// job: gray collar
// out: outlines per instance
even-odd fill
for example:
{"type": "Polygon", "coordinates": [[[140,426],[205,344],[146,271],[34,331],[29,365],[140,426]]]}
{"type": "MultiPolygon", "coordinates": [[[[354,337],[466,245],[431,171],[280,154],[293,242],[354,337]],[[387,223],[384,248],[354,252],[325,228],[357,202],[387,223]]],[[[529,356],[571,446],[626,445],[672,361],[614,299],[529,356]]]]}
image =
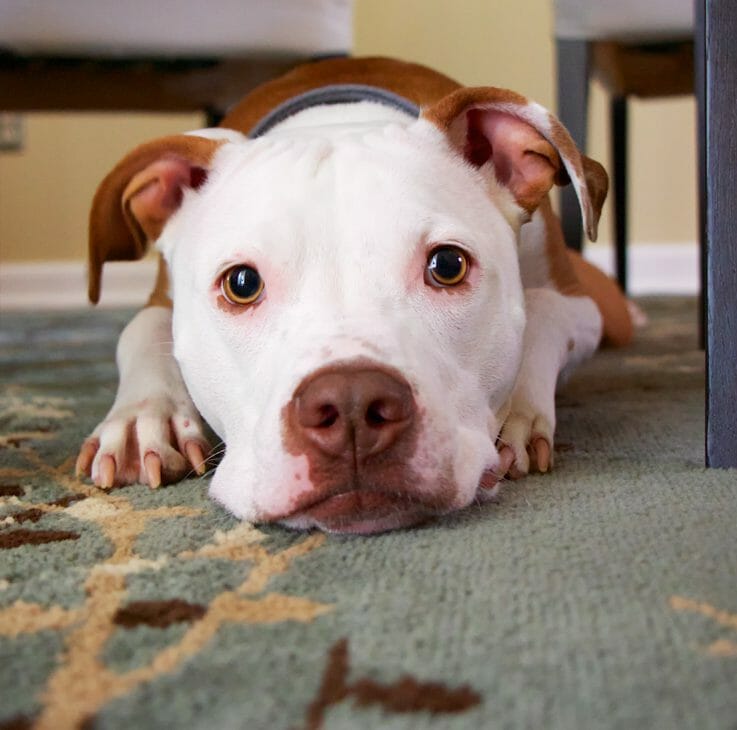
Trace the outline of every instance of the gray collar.
{"type": "Polygon", "coordinates": [[[367,101],[379,103],[397,109],[417,118],[420,113],[419,107],[409,100],[399,95],[381,88],[359,84],[335,84],[311,90],[287,100],[273,109],[256,124],[249,132],[249,138],[256,138],[263,135],[277,125],[292,116],[304,110],[321,105],[352,103],[367,101]]]}

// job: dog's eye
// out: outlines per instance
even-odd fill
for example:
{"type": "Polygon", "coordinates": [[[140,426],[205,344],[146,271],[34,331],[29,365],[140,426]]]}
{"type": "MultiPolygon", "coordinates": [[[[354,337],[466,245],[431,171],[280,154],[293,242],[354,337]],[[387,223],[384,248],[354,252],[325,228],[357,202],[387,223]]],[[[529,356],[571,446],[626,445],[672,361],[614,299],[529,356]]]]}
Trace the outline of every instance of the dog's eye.
{"type": "Polygon", "coordinates": [[[259,299],[264,289],[264,282],[256,269],[246,265],[240,265],[230,268],[224,275],[222,281],[222,293],[228,301],[237,305],[249,305],[259,299]]]}
{"type": "Polygon", "coordinates": [[[428,282],[444,287],[451,287],[460,284],[466,277],[469,266],[466,254],[458,248],[453,246],[443,246],[432,251],[428,258],[427,271],[432,281],[428,282]]]}

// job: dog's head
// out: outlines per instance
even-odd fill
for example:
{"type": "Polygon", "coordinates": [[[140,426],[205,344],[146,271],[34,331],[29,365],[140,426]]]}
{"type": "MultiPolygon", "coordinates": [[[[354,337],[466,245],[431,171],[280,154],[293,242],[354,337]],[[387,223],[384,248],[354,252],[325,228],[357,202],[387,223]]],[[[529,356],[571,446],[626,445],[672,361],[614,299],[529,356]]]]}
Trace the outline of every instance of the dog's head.
{"type": "Polygon", "coordinates": [[[226,451],[210,485],[212,496],[241,518],[363,534],[407,525],[465,506],[491,490],[498,461],[495,443],[520,363],[525,317],[516,248],[519,229],[555,183],[574,182],[590,235],[594,235],[600,204],[599,171],[577,151],[566,131],[546,110],[509,91],[487,89],[461,89],[424,112],[418,121],[314,131],[307,135],[274,134],[254,141],[224,130],[158,140],[133,150],[101,184],[91,216],[91,298],[97,299],[102,261],[140,257],[148,241],[157,241],[169,265],[172,283],[174,352],[195,405],[226,443],[226,451]]]}

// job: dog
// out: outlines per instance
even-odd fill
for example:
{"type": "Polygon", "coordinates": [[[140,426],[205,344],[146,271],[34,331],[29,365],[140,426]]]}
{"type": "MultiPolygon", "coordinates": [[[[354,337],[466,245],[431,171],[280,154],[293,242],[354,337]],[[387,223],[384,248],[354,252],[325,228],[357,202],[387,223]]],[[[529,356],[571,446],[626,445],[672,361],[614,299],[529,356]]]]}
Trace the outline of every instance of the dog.
{"type": "Polygon", "coordinates": [[[227,114],[220,127],[155,140],[135,148],[107,176],[96,191],[90,217],[89,298],[96,303],[105,261],[139,259],[154,242],[160,254],[158,280],[148,303],[122,331],[117,349],[120,384],[111,411],[81,447],[76,470],[102,488],[139,482],[155,487],[203,471],[209,448],[201,416],[224,442],[225,451],[211,481],[210,495],[240,519],[364,535],[411,526],[493,496],[502,478],[549,471],[553,461],[556,384],[605,340],[622,346],[633,334],[626,300],[613,282],[567,249],[548,194],[555,184],[575,186],[586,231],[593,241],[609,181],[603,167],[581,154],[560,122],[545,108],[512,91],[491,87],[468,88],[426,67],[394,60],[341,58],[309,63],[255,89],[227,114]]]}

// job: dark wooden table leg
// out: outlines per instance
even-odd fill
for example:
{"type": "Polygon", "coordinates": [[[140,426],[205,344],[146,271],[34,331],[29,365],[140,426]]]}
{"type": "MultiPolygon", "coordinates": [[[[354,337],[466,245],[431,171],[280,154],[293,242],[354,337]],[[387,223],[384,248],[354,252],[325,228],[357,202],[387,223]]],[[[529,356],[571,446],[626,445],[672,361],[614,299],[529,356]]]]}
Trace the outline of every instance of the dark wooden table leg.
{"type": "Polygon", "coordinates": [[[737,134],[737,23],[737,2],[733,0],[696,0],[697,31],[704,38],[705,82],[705,208],[707,287],[706,293],[707,315],[706,359],[707,363],[706,425],[706,464],[711,467],[737,467],[737,134]]]}
{"type": "Polygon", "coordinates": [[[706,293],[707,287],[706,224],[706,84],[704,22],[705,5],[703,0],[694,0],[695,10],[694,59],[694,88],[697,112],[696,125],[697,134],[698,216],[699,264],[699,343],[702,350],[706,348],[706,293]]]}
{"type": "MultiPolygon", "coordinates": [[[[557,40],[557,60],[558,116],[568,130],[581,151],[586,152],[589,75],[589,43],[584,40],[557,40]]],[[[569,247],[581,252],[582,246],[582,226],[578,202],[572,186],[567,186],[561,190],[561,221],[565,239],[569,247]]]]}
{"type": "Polygon", "coordinates": [[[614,96],[610,103],[610,118],[611,152],[613,163],[612,187],[614,195],[614,232],[615,254],[615,268],[617,280],[623,291],[627,292],[627,251],[628,235],[627,186],[628,168],[627,162],[628,144],[628,104],[626,96],[614,96]]]}

